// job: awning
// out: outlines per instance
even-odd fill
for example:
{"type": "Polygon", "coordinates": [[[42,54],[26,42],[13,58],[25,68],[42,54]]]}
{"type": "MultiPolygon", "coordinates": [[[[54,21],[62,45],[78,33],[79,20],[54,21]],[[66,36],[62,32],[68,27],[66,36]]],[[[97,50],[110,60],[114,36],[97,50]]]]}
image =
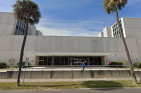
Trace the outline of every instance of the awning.
{"type": "Polygon", "coordinates": [[[36,52],[31,52],[31,54],[33,54],[37,56],[103,56],[110,55],[110,53],[50,53],[36,52]]]}

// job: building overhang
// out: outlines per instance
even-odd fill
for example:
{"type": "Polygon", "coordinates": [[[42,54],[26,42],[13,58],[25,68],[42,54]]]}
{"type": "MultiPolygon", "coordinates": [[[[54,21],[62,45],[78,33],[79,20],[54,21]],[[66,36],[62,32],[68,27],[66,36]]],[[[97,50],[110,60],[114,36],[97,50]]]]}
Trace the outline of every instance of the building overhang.
{"type": "Polygon", "coordinates": [[[34,52],[30,53],[36,56],[106,56],[111,54],[109,53],[49,53],[37,52],[34,52]]]}

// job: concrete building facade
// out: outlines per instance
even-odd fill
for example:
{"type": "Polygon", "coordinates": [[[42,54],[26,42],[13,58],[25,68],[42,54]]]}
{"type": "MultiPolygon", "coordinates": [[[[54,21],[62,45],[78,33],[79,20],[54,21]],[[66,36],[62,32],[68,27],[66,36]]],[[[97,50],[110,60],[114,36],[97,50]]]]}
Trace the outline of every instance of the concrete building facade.
{"type": "MultiPolygon", "coordinates": [[[[25,48],[24,56],[23,61],[26,61],[27,58],[29,58],[29,64],[33,66],[38,65],[81,65],[83,61],[84,62],[86,62],[88,66],[89,65],[107,65],[109,61],[116,61],[125,62],[127,59],[124,47],[121,38],[114,38],[115,29],[113,32],[113,26],[104,28],[104,31],[98,36],[100,37],[91,37],[69,36],[42,36],[41,32],[37,30],[35,26],[29,25],[29,31],[25,48]]],[[[19,61],[20,55],[20,51],[22,43],[24,31],[24,24],[19,25],[19,23],[14,17],[12,13],[0,13],[0,45],[0,62],[6,62],[8,66],[9,64],[9,60],[11,59],[15,59],[15,66],[19,61]],[[20,34],[14,34],[18,32],[18,31],[16,30],[20,30],[19,31],[20,34]],[[21,26],[21,28],[17,27],[17,25],[21,26]]],[[[140,18],[120,18],[122,19],[121,23],[123,24],[122,26],[125,33],[125,35],[127,43],[132,59],[133,62],[136,62],[137,60],[141,61],[141,36],[138,34],[141,34],[141,23],[140,18]],[[134,25],[135,23],[139,23],[135,26],[134,25]]],[[[115,35],[117,36],[115,37],[121,37],[119,36],[115,35]]]]}
{"type": "MultiPolygon", "coordinates": [[[[140,37],[141,31],[141,18],[134,18],[122,17],[120,20],[120,22],[123,32],[125,38],[140,38],[141,36],[140,37]]],[[[110,27],[105,27],[103,30],[103,32],[100,32],[98,35],[98,37],[110,37],[121,38],[120,33],[118,28],[117,23],[115,23],[110,27]],[[102,33],[103,33],[103,35],[99,35],[102,33]]]]}

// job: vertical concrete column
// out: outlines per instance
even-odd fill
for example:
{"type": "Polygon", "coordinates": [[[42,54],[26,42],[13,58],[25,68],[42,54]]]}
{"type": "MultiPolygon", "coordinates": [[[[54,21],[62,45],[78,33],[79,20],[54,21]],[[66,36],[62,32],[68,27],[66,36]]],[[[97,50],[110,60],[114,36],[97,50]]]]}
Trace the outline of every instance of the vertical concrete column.
{"type": "Polygon", "coordinates": [[[39,65],[39,56],[35,56],[35,66],[39,65]]]}
{"type": "Polygon", "coordinates": [[[52,60],[51,65],[54,65],[55,58],[56,57],[52,56],[52,60]]]}
{"type": "Polygon", "coordinates": [[[72,57],[70,57],[70,65],[72,65],[72,57]]]}
{"type": "Polygon", "coordinates": [[[87,57],[87,60],[88,64],[86,65],[90,65],[90,57],[87,57]]]}
{"type": "Polygon", "coordinates": [[[101,65],[106,65],[105,62],[106,62],[105,57],[106,56],[102,56],[101,59],[101,65]]]}

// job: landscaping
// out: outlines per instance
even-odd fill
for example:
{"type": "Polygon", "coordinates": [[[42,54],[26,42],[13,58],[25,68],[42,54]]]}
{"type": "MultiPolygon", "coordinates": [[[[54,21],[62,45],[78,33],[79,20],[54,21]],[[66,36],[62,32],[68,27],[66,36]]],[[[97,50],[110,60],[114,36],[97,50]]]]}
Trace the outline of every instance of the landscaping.
{"type": "Polygon", "coordinates": [[[124,67],[123,64],[123,62],[111,62],[109,65],[109,67],[118,67],[116,66],[120,67],[124,67]]]}
{"type": "Polygon", "coordinates": [[[2,62],[1,64],[0,62],[0,68],[6,68],[6,63],[2,62]]]}
{"type": "Polygon", "coordinates": [[[88,88],[102,88],[117,87],[121,87],[119,88],[128,87],[141,87],[141,84],[133,84],[133,81],[131,80],[124,81],[122,80],[118,80],[116,81],[89,81],[73,82],[33,82],[35,83],[31,82],[25,83],[25,84],[24,86],[22,82],[21,84],[22,85],[18,87],[16,82],[14,83],[0,83],[0,90],[11,90],[20,89],[18,90],[23,89],[21,90],[26,89],[73,89],[88,88]]]}
{"type": "MultiPolygon", "coordinates": [[[[138,68],[138,66],[137,61],[135,64],[134,62],[134,67],[137,68],[138,68]]],[[[141,68],[141,62],[139,62],[139,68],[141,68]]]]}

